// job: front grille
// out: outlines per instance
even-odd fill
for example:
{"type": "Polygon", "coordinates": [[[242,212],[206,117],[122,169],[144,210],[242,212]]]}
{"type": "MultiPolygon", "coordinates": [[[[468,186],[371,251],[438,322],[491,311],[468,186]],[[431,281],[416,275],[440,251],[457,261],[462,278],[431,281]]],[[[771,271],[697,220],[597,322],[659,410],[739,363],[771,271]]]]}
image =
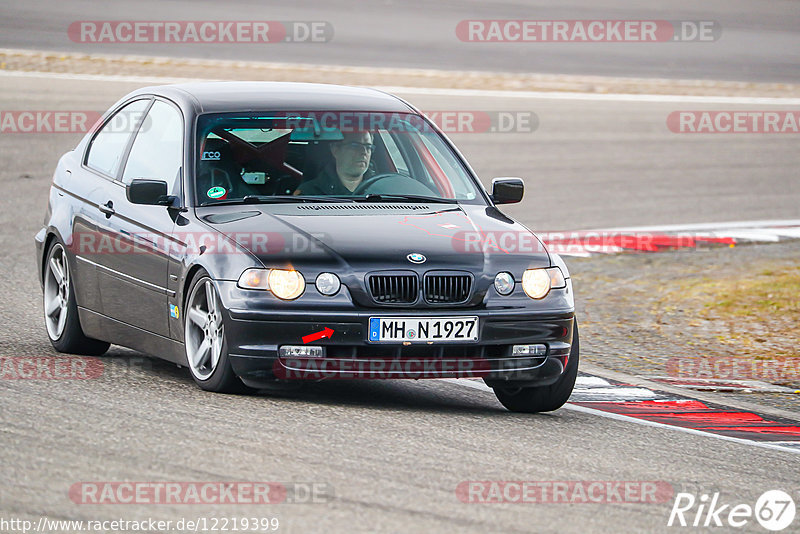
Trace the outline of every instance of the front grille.
{"type": "Polygon", "coordinates": [[[455,304],[465,302],[469,297],[471,289],[472,277],[467,274],[426,274],[424,280],[424,297],[427,302],[433,304],[455,304]]]}
{"type": "Polygon", "coordinates": [[[372,297],[376,302],[383,303],[388,303],[409,304],[417,301],[419,290],[417,274],[412,273],[407,274],[373,274],[368,276],[368,284],[372,297]]]}

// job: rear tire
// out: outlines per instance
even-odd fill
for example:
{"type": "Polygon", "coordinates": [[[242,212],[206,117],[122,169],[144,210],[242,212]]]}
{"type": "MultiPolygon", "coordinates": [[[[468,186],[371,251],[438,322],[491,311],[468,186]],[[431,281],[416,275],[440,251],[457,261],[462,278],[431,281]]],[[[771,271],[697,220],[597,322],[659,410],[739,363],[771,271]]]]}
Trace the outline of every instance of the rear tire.
{"type": "Polygon", "coordinates": [[[504,407],[513,412],[524,413],[536,413],[553,411],[563,406],[568,400],[573,390],[578,371],[579,359],[579,338],[577,321],[575,320],[573,328],[573,336],[570,354],[566,369],[560,378],[553,385],[528,388],[510,388],[506,386],[499,386],[494,388],[495,395],[504,407]]]}
{"type": "Polygon", "coordinates": [[[110,343],[86,337],[80,324],[74,286],[64,245],[57,241],[53,241],[47,252],[43,273],[43,299],[45,324],[49,339],[56,352],[93,356],[103,355],[110,347],[110,343]]]}
{"type": "Polygon", "coordinates": [[[223,318],[224,309],[213,281],[205,271],[200,269],[190,285],[184,313],[184,346],[190,372],[196,384],[204,390],[221,393],[245,393],[250,391],[235,374],[229,361],[223,318]]]}

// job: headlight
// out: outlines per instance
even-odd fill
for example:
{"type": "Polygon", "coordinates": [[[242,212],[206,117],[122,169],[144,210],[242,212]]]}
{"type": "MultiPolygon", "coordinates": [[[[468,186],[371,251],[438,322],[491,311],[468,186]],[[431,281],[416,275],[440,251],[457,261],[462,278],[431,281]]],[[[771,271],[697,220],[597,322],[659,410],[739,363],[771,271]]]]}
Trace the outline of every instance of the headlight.
{"type": "Polygon", "coordinates": [[[523,274],[522,285],[525,292],[530,298],[537,299],[544,298],[552,288],[562,288],[567,286],[561,270],[557,267],[551,267],[553,268],[535,269],[526,270],[523,274]]]}
{"type": "Polygon", "coordinates": [[[317,276],[315,283],[317,290],[322,294],[326,296],[332,296],[339,292],[341,285],[340,280],[336,274],[332,273],[322,273],[317,276]]]}
{"type": "Polygon", "coordinates": [[[242,273],[237,283],[238,287],[246,289],[269,290],[267,279],[269,271],[264,269],[248,269],[242,273]]]}
{"type": "Polygon", "coordinates": [[[274,269],[269,270],[265,269],[254,269],[249,269],[242,273],[237,283],[238,287],[245,289],[269,290],[277,297],[284,300],[292,300],[298,298],[303,292],[305,288],[305,283],[303,278],[299,271],[274,269]]]}
{"type": "Polygon", "coordinates": [[[511,273],[505,272],[501,272],[496,275],[494,282],[494,286],[497,292],[501,295],[508,295],[512,293],[514,289],[515,285],[514,277],[511,273]]]}
{"type": "Polygon", "coordinates": [[[303,277],[298,271],[290,270],[285,270],[273,269],[269,271],[268,280],[269,290],[277,297],[284,300],[292,300],[298,298],[303,292],[305,288],[305,283],[303,277]]]}
{"type": "Polygon", "coordinates": [[[546,269],[550,275],[551,285],[551,289],[560,289],[566,287],[566,282],[563,273],[559,267],[553,267],[546,269]]]}

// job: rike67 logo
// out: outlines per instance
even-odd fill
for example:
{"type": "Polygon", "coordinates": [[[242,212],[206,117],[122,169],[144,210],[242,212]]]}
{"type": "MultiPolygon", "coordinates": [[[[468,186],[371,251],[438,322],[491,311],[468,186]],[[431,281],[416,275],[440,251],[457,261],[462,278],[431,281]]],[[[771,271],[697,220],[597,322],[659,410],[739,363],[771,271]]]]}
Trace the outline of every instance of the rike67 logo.
{"type": "Polygon", "coordinates": [[[744,503],[725,503],[717,491],[713,495],[703,494],[697,499],[692,493],[677,493],[666,526],[693,527],[716,527],[741,528],[751,525],[754,518],[764,529],[771,531],[782,531],[791,525],[796,515],[795,502],[789,494],[780,490],[770,490],[762,494],[756,501],[754,506],[744,503]]]}

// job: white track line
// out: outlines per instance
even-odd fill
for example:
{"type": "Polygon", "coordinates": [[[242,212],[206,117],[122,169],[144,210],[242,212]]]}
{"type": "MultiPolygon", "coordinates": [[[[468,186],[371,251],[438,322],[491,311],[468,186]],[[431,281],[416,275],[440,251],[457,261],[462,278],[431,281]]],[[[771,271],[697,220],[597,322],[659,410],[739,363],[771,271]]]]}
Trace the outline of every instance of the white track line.
{"type": "Polygon", "coordinates": [[[497,98],[508,98],[564,100],[611,101],[631,102],[660,103],[674,102],[681,103],[711,103],[753,105],[774,105],[795,106],[800,105],[800,98],[790,97],[783,98],[777,97],[747,97],[672,95],[648,94],[597,93],[568,92],[518,91],[430,88],[391,86],[379,86],[375,89],[396,93],[414,94],[434,96],[451,96],[497,98]]]}
{"type": "Polygon", "coordinates": [[[576,380],[575,386],[588,387],[603,387],[610,386],[610,384],[607,380],[600,377],[590,376],[578,376],[576,380]]]}
{"type": "MultiPolygon", "coordinates": [[[[548,250],[551,252],[557,253],[561,256],[566,256],[577,257],[588,258],[594,254],[589,252],[568,251],[562,252],[553,250],[548,247],[548,250]]],[[[544,244],[547,245],[547,243],[544,244]]]]}
{"type": "Polygon", "coordinates": [[[659,400],[664,398],[663,395],[658,394],[649,389],[643,387],[629,386],[616,386],[611,384],[603,378],[591,376],[581,376],[577,377],[571,400],[579,402],[602,401],[622,402],[629,401],[652,400],[659,400]]]}
{"type": "MultiPolygon", "coordinates": [[[[745,445],[791,453],[800,454],[800,445],[796,442],[759,442],[716,434],[698,430],[670,425],[603,411],[567,403],[563,408],[568,410],[630,423],[687,433],[745,445]]],[[[448,379],[440,379],[440,380],[470,388],[493,393],[493,390],[482,382],[470,380],[448,379]]]]}
{"type": "Polygon", "coordinates": [[[80,81],[97,81],[114,82],[137,83],[144,83],[150,85],[155,82],[161,84],[168,84],[194,82],[209,81],[217,81],[213,79],[189,78],[170,77],[114,75],[91,74],[55,73],[36,71],[18,71],[0,70],[0,77],[23,77],[57,79],[80,81]]]}
{"type": "MultiPolygon", "coordinates": [[[[800,98],[792,97],[752,97],[702,96],[646,94],[625,94],[621,93],[607,94],[600,93],[525,91],[433,88],[394,86],[374,86],[378,90],[395,93],[452,97],[540,99],[551,100],[573,100],[656,103],[717,103],[722,104],[800,106],[800,98]]],[[[144,83],[176,83],[219,80],[212,78],[191,78],[92,74],[54,73],[38,71],[18,71],[0,70],[0,76],[46,78],[86,81],[98,81],[144,83]]]]}
{"type": "Polygon", "coordinates": [[[771,443],[778,444],[783,447],[787,447],[791,448],[796,449],[800,452],[800,442],[783,441],[779,442],[773,442],[771,443]]]}
{"type": "Polygon", "coordinates": [[[713,390],[727,390],[750,391],[794,394],[800,391],[788,387],[780,386],[757,380],[739,379],[691,378],[693,377],[671,376],[655,376],[647,377],[642,376],[638,377],[647,380],[662,382],[671,386],[686,389],[715,391],[713,390]]]}
{"type": "Polygon", "coordinates": [[[793,238],[800,238],[800,228],[775,228],[774,233],[782,237],[793,238]]]}
{"type": "Polygon", "coordinates": [[[760,442],[716,434],[698,430],[655,422],[623,415],[607,412],[577,405],[568,404],[563,407],[570,410],[626,422],[630,422],[634,423],[658,428],[674,430],[686,433],[752,446],[800,454],[800,448],[792,448],[781,445],[782,442],[760,442]]]}
{"type": "Polygon", "coordinates": [[[780,227],[800,227],[800,219],[792,219],[788,220],[767,220],[735,221],[708,223],[683,224],[652,226],[623,227],[607,228],[587,230],[578,230],[581,232],[652,232],[656,231],[661,232],[684,232],[707,231],[720,231],[730,229],[748,229],[780,227]]]}
{"type": "Polygon", "coordinates": [[[712,233],[718,238],[728,238],[741,239],[751,241],[772,242],[776,242],[780,241],[780,237],[773,232],[766,230],[725,230],[712,233]]]}
{"type": "Polygon", "coordinates": [[[576,386],[570,399],[577,402],[621,402],[663,399],[663,396],[656,393],[646,388],[634,387],[598,387],[582,388],[576,386]]]}
{"type": "Polygon", "coordinates": [[[630,227],[607,228],[553,232],[541,232],[540,235],[550,251],[566,256],[574,256],[585,257],[600,254],[610,254],[622,252],[624,248],[613,246],[595,247],[571,242],[584,236],[599,235],[625,235],[660,234],[668,236],[695,238],[702,241],[703,238],[729,238],[739,241],[764,242],[778,242],[784,239],[800,239],[800,220],[768,220],[766,221],[745,221],[675,225],[630,227]],[[563,243],[563,237],[569,241],[563,243]],[[552,243],[548,237],[553,237],[552,243]]]}

